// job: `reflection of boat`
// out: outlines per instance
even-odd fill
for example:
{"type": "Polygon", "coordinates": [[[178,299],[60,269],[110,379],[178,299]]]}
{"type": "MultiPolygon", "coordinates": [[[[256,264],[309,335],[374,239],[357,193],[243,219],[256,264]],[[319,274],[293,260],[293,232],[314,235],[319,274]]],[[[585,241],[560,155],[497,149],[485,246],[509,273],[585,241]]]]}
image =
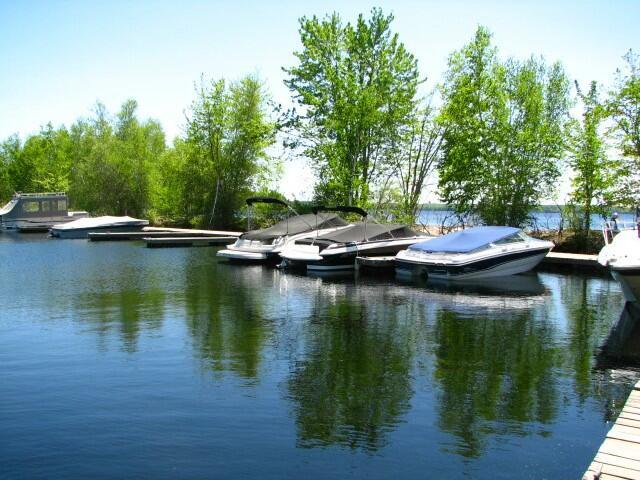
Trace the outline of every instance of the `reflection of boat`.
{"type": "Polygon", "coordinates": [[[532,269],[543,259],[553,246],[552,242],[531,238],[519,229],[510,227],[486,226],[463,230],[415,244],[396,255],[396,268],[426,275],[432,279],[467,280],[496,277],[518,274],[532,269]]]}
{"type": "Polygon", "coordinates": [[[102,216],[91,218],[83,218],[64,224],[58,224],[53,226],[50,231],[52,236],[67,239],[87,238],[89,233],[94,232],[130,232],[139,231],[150,223],[146,220],[141,220],[126,216],[117,217],[113,216],[102,216]]]}
{"type": "Polygon", "coordinates": [[[76,212],[68,211],[68,199],[66,194],[62,192],[54,193],[16,193],[8,203],[0,209],[0,228],[6,230],[14,230],[22,232],[46,232],[55,224],[60,224],[88,216],[87,212],[76,212]]]}
{"type": "Polygon", "coordinates": [[[605,245],[598,255],[598,262],[609,268],[613,276],[621,285],[626,300],[630,302],[640,302],[640,207],[636,213],[636,223],[618,224],[615,218],[610,222],[606,222],[603,227],[605,245]]]}
{"type": "Polygon", "coordinates": [[[618,320],[611,329],[606,340],[601,348],[597,358],[597,366],[601,368],[610,368],[615,365],[620,364],[625,366],[638,365],[640,361],[640,304],[633,302],[627,302],[618,320]]]}
{"type": "Polygon", "coordinates": [[[225,249],[217,252],[217,256],[236,261],[253,262],[260,262],[278,260],[280,252],[286,245],[306,236],[315,235],[322,235],[348,226],[347,222],[335,214],[322,214],[318,213],[300,215],[284,201],[277,199],[265,197],[253,197],[246,200],[248,206],[258,203],[278,204],[292,210],[295,216],[277,223],[271,227],[258,230],[249,231],[241,235],[236,242],[225,249]]]}
{"type": "Polygon", "coordinates": [[[540,281],[537,274],[527,274],[504,277],[486,278],[478,280],[456,281],[452,282],[438,279],[427,280],[423,278],[404,274],[399,270],[396,275],[397,280],[407,286],[419,287],[415,293],[421,292],[428,299],[431,304],[438,305],[462,314],[477,315],[478,309],[501,313],[506,313],[516,310],[527,310],[537,305],[543,304],[549,292],[540,281]]]}
{"type": "Polygon", "coordinates": [[[425,238],[407,226],[400,224],[367,224],[367,212],[359,208],[338,206],[330,208],[316,206],[315,211],[336,211],[359,214],[364,218],[363,222],[354,223],[351,227],[339,230],[323,235],[304,238],[292,243],[283,249],[281,256],[283,260],[283,266],[293,268],[305,268],[309,270],[337,270],[354,269],[356,256],[379,256],[394,255],[399,251],[425,238]]]}

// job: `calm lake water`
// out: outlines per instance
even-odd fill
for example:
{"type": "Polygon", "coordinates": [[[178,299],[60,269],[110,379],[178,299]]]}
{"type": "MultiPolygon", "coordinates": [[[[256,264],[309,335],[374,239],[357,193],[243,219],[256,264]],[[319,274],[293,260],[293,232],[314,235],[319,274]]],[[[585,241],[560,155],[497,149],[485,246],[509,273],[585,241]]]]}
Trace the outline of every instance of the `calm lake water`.
{"type": "MultiPolygon", "coordinates": [[[[426,225],[450,225],[455,224],[456,220],[452,210],[443,210],[421,209],[417,219],[418,223],[426,225]]],[[[561,218],[559,212],[553,212],[541,211],[541,212],[531,212],[532,219],[536,227],[542,229],[554,230],[559,228],[561,218]]],[[[591,214],[591,230],[601,230],[602,224],[604,220],[601,215],[591,214]]],[[[635,223],[635,214],[626,212],[619,214],[619,222],[624,223],[635,223]]]]}
{"type": "Polygon", "coordinates": [[[541,479],[580,478],[628,395],[633,372],[596,368],[596,353],[624,307],[619,285],[605,278],[542,273],[456,288],[391,277],[323,278],[291,274],[262,266],[241,267],[219,262],[211,248],[149,250],[136,243],[102,243],[0,234],[0,477],[5,478],[357,478],[470,478],[541,479]]]}

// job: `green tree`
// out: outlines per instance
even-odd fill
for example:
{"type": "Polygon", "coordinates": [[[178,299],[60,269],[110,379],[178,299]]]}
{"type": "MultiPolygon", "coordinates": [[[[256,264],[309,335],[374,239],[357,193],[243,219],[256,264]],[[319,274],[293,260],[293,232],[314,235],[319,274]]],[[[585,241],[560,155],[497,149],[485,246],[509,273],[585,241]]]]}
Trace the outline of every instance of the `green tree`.
{"type": "Polygon", "coordinates": [[[415,222],[418,214],[420,198],[429,176],[434,172],[440,158],[444,129],[436,118],[433,106],[428,102],[424,107],[416,109],[416,113],[399,148],[396,158],[396,172],[401,191],[401,200],[400,211],[402,218],[411,223],[415,222]]]}
{"type": "Polygon", "coordinates": [[[7,201],[15,191],[27,191],[31,181],[33,169],[30,164],[24,164],[22,154],[22,145],[17,135],[13,135],[4,140],[0,145],[0,196],[3,201],[7,201]]]}
{"type": "Polygon", "coordinates": [[[107,213],[117,215],[144,216],[149,206],[150,191],[149,178],[153,163],[161,156],[165,149],[164,134],[161,127],[156,121],[148,120],[140,123],[135,114],[138,104],[133,100],[128,100],[122,106],[115,119],[111,119],[103,105],[97,104],[93,119],[77,121],[71,128],[70,135],[73,146],[70,192],[77,206],[88,210],[93,213],[107,213]]]}
{"type": "Polygon", "coordinates": [[[273,166],[265,151],[275,141],[275,124],[268,119],[267,96],[261,82],[253,76],[248,76],[228,86],[224,80],[212,81],[208,86],[202,81],[188,116],[185,143],[188,158],[183,168],[185,201],[187,217],[194,223],[222,226],[229,226],[235,223],[235,216],[247,195],[255,188],[258,180],[265,170],[270,170],[273,166]]]}
{"type": "Polygon", "coordinates": [[[529,212],[545,194],[550,194],[560,173],[558,162],[565,150],[565,128],[568,121],[569,84],[560,64],[556,63],[548,68],[543,61],[532,58],[525,61],[511,60],[500,62],[496,48],[491,45],[491,34],[485,27],[479,27],[473,40],[449,58],[449,67],[442,87],[443,103],[441,121],[445,129],[439,184],[442,198],[453,207],[458,214],[476,214],[484,223],[519,226],[528,220],[529,212]]]}
{"type": "Polygon", "coordinates": [[[608,115],[615,123],[615,128],[623,161],[623,168],[620,173],[621,181],[619,185],[625,187],[618,201],[633,206],[640,204],[640,63],[638,55],[630,49],[624,57],[626,64],[626,69],[617,71],[615,86],[607,103],[608,115]]]}
{"type": "Polygon", "coordinates": [[[294,94],[302,113],[293,112],[291,122],[295,136],[290,145],[302,149],[304,154],[312,161],[319,178],[315,195],[325,201],[366,206],[371,188],[388,170],[387,152],[399,139],[401,128],[409,123],[414,106],[414,99],[419,82],[417,60],[390,30],[393,15],[385,16],[380,9],[373,9],[369,19],[359,16],[355,25],[344,24],[337,13],[320,20],[316,17],[300,19],[301,51],[295,53],[299,64],[284,71],[289,75],[285,83],[294,94]]]}
{"type": "Polygon", "coordinates": [[[579,225],[578,240],[583,250],[587,248],[588,237],[591,226],[591,213],[599,213],[604,214],[610,191],[614,181],[614,165],[606,156],[606,144],[602,135],[601,131],[606,112],[604,107],[599,100],[596,82],[591,82],[588,93],[583,93],[576,81],[577,94],[583,105],[582,122],[574,124],[570,138],[570,152],[569,163],[574,171],[572,199],[579,207],[579,225]]]}

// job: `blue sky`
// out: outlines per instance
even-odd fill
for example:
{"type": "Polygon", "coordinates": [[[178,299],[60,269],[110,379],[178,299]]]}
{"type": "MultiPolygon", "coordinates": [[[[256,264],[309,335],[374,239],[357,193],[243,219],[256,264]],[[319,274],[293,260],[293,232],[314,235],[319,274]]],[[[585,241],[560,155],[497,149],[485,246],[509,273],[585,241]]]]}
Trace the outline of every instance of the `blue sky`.
{"type": "MultiPolygon", "coordinates": [[[[0,1],[0,140],[16,132],[23,138],[48,122],[69,125],[80,116],[87,116],[98,99],[114,113],[126,98],[136,98],[140,116],[160,120],[170,140],[181,132],[185,111],[193,97],[193,84],[201,77],[236,79],[248,73],[260,75],[277,103],[287,103],[290,95],[282,83],[282,67],[294,64],[293,51],[299,48],[298,17],[338,12],[347,21],[377,5],[395,14],[394,31],[419,60],[420,70],[434,84],[442,78],[448,54],[470,40],[478,24],[489,27],[502,56],[526,57],[532,54],[544,56],[548,61],[561,60],[570,77],[585,83],[593,79],[610,86],[616,68],[622,66],[622,56],[630,48],[640,52],[640,1],[444,1],[348,1],[303,2],[299,1],[110,1],[0,1]]],[[[299,179],[306,171],[300,163],[291,166],[294,173],[283,178],[283,190],[300,197],[308,191],[310,178],[299,179]]]]}

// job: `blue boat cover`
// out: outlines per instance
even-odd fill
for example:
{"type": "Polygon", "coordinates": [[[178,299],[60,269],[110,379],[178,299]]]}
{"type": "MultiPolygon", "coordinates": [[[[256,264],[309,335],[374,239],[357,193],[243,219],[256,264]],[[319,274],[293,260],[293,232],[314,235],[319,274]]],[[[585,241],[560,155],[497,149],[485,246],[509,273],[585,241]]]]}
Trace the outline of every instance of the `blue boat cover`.
{"type": "Polygon", "coordinates": [[[514,227],[494,226],[484,226],[471,228],[455,232],[412,245],[408,249],[432,252],[465,253],[469,252],[517,233],[519,229],[514,227]]]}

